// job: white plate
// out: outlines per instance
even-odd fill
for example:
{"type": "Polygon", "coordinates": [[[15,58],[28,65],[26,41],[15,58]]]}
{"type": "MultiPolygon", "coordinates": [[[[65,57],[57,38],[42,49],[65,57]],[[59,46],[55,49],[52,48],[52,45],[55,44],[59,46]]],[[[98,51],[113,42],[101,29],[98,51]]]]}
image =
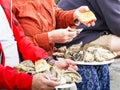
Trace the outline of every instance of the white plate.
{"type": "Polygon", "coordinates": [[[101,62],[95,62],[97,61],[91,62],[87,62],[81,61],[77,61],[75,62],[79,65],[100,65],[109,64],[114,62],[114,59],[110,60],[101,62]]]}
{"type": "Polygon", "coordinates": [[[69,84],[65,84],[56,86],[55,89],[65,88],[69,88],[74,87],[75,83],[71,83],[69,84]]]}

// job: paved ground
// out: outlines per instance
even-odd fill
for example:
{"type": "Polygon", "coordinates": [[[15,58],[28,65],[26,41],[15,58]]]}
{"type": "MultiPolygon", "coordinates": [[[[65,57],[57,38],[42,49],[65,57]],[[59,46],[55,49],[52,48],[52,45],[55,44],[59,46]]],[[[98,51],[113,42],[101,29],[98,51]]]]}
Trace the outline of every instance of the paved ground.
{"type": "Polygon", "coordinates": [[[110,65],[110,77],[111,79],[110,78],[111,86],[111,90],[120,90],[120,59],[115,59],[115,62],[110,65]]]}

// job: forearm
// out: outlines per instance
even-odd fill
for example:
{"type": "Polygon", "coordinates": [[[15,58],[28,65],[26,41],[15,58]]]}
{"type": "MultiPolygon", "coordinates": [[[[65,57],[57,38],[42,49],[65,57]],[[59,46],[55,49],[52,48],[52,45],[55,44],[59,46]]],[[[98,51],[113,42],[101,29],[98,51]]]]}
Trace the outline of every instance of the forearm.
{"type": "Polygon", "coordinates": [[[1,76],[0,81],[0,89],[14,90],[15,89],[24,90],[22,89],[29,90],[31,89],[32,80],[32,76],[31,76],[27,74],[22,73],[18,73],[16,69],[9,67],[3,67],[1,64],[0,66],[0,78],[1,76]]]}
{"type": "Polygon", "coordinates": [[[57,23],[56,28],[65,28],[69,26],[75,26],[74,21],[73,15],[74,11],[74,10],[67,11],[63,11],[63,10],[57,7],[55,8],[56,14],[56,25],[57,23]]]}

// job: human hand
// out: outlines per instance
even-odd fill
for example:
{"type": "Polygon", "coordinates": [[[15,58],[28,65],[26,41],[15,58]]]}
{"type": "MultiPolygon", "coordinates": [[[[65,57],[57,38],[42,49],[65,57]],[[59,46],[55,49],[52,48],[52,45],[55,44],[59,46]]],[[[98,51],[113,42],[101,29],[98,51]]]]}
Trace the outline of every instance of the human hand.
{"type": "Polygon", "coordinates": [[[75,30],[73,31],[69,31],[70,29],[70,27],[69,27],[65,29],[57,29],[52,31],[48,33],[49,42],[52,43],[50,42],[58,43],[62,43],[69,42],[73,40],[73,38],[77,36],[77,34],[75,30]]]}
{"type": "Polygon", "coordinates": [[[57,67],[57,68],[67,70],[65,69],[72,70],[74,71],[75,69],[75,71],[79,69],[78,68],[76,64],[73,60],[67,59],[66,59],[60,58],[62,59],[58,59],[58,61],[56,61],[54,65],[57,67]]]}
{"type": "Polygon", "coordinates": [[[58,84],[57,79],[52,77],[53,76],[48,76],[47,74],[43,73],[38,73],[40,74],[36,74],[33,76],[32,85],[32,90],[54,90],[54,87],[58,85],[59,85],[59,82],[58,84]]]}
{"type": "Polygon", "coordinates": [[[74,17],[73,15],[75,23],[77,26],[81,24],[82,23],[87,26],[90,27],[90,26],[94,26],[95,24],[96,18],[92,11],[90,11],[90,9],[86,6],[82,6],[78,8],[77,8],[74,13],[74,17]]]}

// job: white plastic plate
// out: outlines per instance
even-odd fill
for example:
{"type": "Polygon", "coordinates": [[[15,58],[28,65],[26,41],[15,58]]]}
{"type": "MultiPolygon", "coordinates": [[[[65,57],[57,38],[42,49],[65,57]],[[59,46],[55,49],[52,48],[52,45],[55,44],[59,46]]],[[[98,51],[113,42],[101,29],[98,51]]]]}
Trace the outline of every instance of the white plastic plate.
{"type": "Polygon", "coordinates": [[[114,59],[111,59],[111,60],[100,62],[95,62],[97,61],[91,62],[87,62],[81,61],[77,61],[75,62],[79,65],[100,65],[109,64],[114,62],[114,59]]]}

